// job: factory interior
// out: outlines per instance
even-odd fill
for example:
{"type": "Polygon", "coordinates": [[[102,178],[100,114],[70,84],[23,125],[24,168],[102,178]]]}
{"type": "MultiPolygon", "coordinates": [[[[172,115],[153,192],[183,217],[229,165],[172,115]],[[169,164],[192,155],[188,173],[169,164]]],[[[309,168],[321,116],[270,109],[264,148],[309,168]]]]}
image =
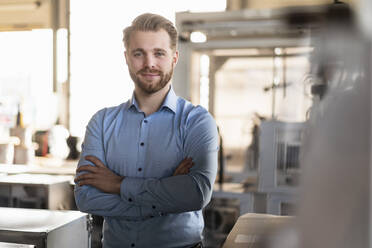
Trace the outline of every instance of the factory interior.
{"type": "Polygon", "coordinates": [[[203,247],[208,248],[372,248],[371,185],[371,82],[372,0],[213,0],[195,1],[138,0],[134,2],[115,0],[0,0],[0,247],[69,248],[101,248],[103,217],[78,211],[74,197],[75,175],[88,120],[101,108],[119,105],[131,97],[134,87],[125,64],[122,31],[139,14],[149,12],[160,14],[171,20],[177,26],[179,59],[172,79],[172,86],[177,95],[208,110],[216,122],[219,134],[218,169],[211,200],[202,212],[204,220],[203,247]]]}

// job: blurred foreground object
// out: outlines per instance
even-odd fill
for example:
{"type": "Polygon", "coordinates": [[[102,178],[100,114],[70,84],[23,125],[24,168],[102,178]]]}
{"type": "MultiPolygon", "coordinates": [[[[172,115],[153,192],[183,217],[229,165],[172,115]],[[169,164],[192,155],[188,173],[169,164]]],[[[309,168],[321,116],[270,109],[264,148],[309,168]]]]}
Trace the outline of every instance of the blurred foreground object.
{"type": "MultiPolygon", "coordinates": [[[[370,61],[371,57],[370,42],[356,24],[354,12],[345,4],[332,4],[325,9],[325,17],[314,37],[315,52],[313,59],[313,71],[318,85],[323,85],[324,92],[314,97],[314,101],[307,127],[304,134],[304,140],[302,154],[303,175],[301,181],[300,198],[297,221],[300,240],[298,248],[313,248],[324,247],[331,248],[370,247],[369,217],[370,213],[370,126],[371,109],[370,105],[371,91],[370,61]]],[[[276,244],[272,247],[281,247],[276,244]]]]}
{"type": "MultiPolygon", "coordinates": [[[[232,230],[229,234],[223,248],[245,248],[249,247],[256,248],[268,247],[270,243],[275,243],[282,242],[280,238],[277,234],[277,229],[285,229],[293,223],[294,218],[287,216],[281,216],[265,214],[261,214],[247,213],[247,214],[240,216],[237,222],[232,230]]],[[[286,248],[292,248],[292,246],[286,246],[286,248]]]]}

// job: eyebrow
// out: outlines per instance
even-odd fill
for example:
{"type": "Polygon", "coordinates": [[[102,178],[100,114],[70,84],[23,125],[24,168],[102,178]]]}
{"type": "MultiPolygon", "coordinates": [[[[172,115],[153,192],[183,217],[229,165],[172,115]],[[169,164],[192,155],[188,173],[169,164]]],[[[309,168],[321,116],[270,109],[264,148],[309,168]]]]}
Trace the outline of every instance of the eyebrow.
{"type": "MultiPolygon", "coordinates": [[[[145,50],[141,48],[135,48],[137,49],[133,49],[131,52],[131,53],[140,52],[145,53],[145,50]]],[[[153,49],[153,52],[162,52],[166,53],[168,52],[164,49],[160,48],[157,48],[153,49]]]]}
{"type": "Polygon", "coordinates": [[[131,53],[140,52],[144,52],[144,50],[140,48],[136,48],[136,49],[131,50],[131,53]]]}
{"type": "Polygon", "coordinates": [[[166,53],[168,52],[164,49],[159,48],[155,48],[154,51],[157,52],[162,52],[166,53]]]}

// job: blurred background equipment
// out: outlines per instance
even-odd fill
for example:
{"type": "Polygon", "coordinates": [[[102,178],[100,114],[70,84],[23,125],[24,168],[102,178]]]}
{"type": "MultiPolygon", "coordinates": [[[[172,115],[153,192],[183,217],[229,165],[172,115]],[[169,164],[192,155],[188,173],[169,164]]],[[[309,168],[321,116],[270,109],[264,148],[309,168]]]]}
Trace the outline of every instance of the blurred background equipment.
{"type": "Polygon", "coordinates": [[[297,187],[299,183],[300,171],[300,154],[302,139],[302,135],[305,123],[296,123],[282,122],[274,120],[261,122],[260,129],[260,140],[258,176],[258,190],[265,192],[289,192],[297,187]]]}
{"type": "Polygon", "coordinates": [[[217,247],[221,245],[225,241],[226,237],[230,232],[234,225],[240,215],[240,202],[238,199],[220,198],[214,198],[203,211],[205,226],[204,234],[205,236],[205,247],[217,247]]]}
{"type": "Polygon", "coordinates": [[[279,215],[294,215],[295,205],[297,198],[301,170],[300,161],[300,154],[302,139],[302,135],[305,123],[296,123],[282,122],[274,120],[269,120],[261,123],[260,127],[258,177],[258,191],[267,193],[267,213],[279,215]]]}
{"type": "Polygon", "coordinates": [[[14,148],[14,158],[13,163],[16,164],[29,164],[33,162],[34,157],[35,153],[34,148],[32,142],[32,130],[31,128],[24,125],[22,110],[20,104],[18,104],[18,109],[16,122],[16,126],[10,129],[10,136],[16,137],[18,138],[20,142],[14,148]]]}
{"type": "MultiPolygon", "coordinates": [[[[42,248],[64,248],[68,247],[73,248],[90,247],[90,231],[91,229],[89,217],[87,214],[76,211],[52,211],[36,209],[8,208],[0,208],[0,240],[4,242],[33,245],[31,247],[42,248]]],[[[14,247],[12,246],[4,246],[7,247],[14,247]]]]}
{"type": "Polygon", "coordinates": [[[41,209],[64,210],[73,209],[74,207],[73,193],[70,186],[71,177],[65,176],[58,176],[38,174],[17,174],[13,175],[9,175],[5,177],[0,177],[0,207],[36,208],[41,209]]]}

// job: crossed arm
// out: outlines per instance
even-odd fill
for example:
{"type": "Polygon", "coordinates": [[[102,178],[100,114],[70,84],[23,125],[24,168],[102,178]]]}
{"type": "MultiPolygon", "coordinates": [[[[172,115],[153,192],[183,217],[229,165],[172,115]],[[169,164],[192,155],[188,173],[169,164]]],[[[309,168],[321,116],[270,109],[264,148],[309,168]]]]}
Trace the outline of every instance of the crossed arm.
{"type": "MultiPolygon", "coordinates": [[[[92,162],[95,166],[89,165],[90,164],[80,166],[75,172],[80,175],[75,178],[74,182],[80,186],[89,185],[94,187],[105,193],[114,194],[120,195],[120,189],[122,181],[125,177],[118,175],[105,166],[106,165],[95,156],[87,156],[84,158],[88,161],[92,162]],[[88,173],[80,174],[82,172],[86,172],[88,173]]],[[[172,176],[183,175],[189,173],[190,169],[194,164],[191,158],[185,158],[178,166],[174,172],[172,176]]]]}
{"type": "Polygon", "coordinates": [[[196,128],[189,128],[185,140],[185,154],[190,157],[182,161],[174,171],[173,175],[165,178],[135,178],[116,174],[105,165],[105,156],[101,148],[102,138],[102,128],[98,124],[102,119],[97,119],[88,125],[81,161],[77,170],[75,194],[76,204],[81,211],[104,216],[114,216],[132,220],[136,220],[165,213],[178,213],[199,210],[205,206],[210,200],[217,169],[218,136],[216,127],[212,117],[206,116],[194,120],[196,128]]]}

